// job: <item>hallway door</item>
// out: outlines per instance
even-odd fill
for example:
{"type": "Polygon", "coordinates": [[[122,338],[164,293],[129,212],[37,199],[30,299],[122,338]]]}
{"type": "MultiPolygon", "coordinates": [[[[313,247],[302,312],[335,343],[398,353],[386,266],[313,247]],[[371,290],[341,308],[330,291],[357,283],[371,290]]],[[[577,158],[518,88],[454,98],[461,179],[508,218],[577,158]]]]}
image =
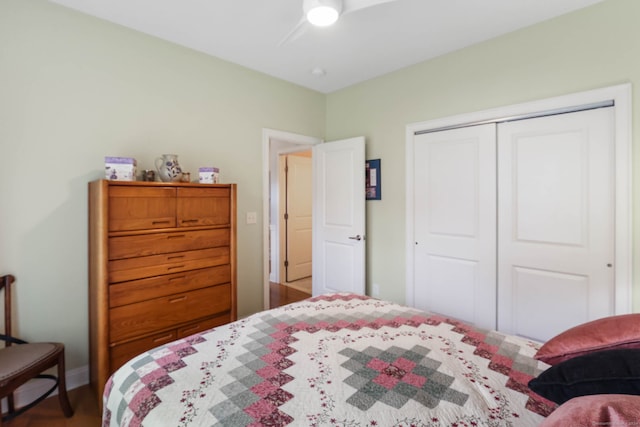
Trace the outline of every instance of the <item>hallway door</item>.
{"type": "Polygon", "coordinates": [[[286,236],[285,277],[286,283],[312,276],[312,159],[309,152],[306,157],[303,153],[286,156],[286,195],[285,232],[286,236]]]}

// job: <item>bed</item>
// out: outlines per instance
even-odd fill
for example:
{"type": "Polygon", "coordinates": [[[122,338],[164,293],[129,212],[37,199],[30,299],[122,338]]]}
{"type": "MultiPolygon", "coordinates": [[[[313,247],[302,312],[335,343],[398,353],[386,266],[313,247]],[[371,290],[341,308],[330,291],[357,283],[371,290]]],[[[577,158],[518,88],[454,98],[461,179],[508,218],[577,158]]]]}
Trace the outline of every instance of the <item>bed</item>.
{"type": "Polygon", "coordinates": [[[527,387],[528,382],[549,366],[534,359],[539,344],[521,338],[476,328],[452,319],[360,295],[340,293],[321,296],[256,314],[235,322],[158,347],[135,357],[113,374],[105,386],[102,427],[169,426],[385,426],[537,426],[556,408],[555,404],[538,396],[527,387]]]}

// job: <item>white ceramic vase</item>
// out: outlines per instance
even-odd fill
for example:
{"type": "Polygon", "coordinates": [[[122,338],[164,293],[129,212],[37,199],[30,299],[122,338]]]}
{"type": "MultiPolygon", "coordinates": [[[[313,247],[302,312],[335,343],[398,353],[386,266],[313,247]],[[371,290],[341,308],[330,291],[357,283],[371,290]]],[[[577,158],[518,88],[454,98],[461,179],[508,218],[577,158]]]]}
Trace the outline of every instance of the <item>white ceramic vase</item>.
{"type": "Polygon", "coordinates": [[[174,154],[163,154],[162,157],[158,157],[155,161],[155,165],[158,172],[158,175],[161,181],[166,182],[177,182],[181,181],[182,175],[182,171],[180,166],[178,162],[178,156],[174,154]]]}

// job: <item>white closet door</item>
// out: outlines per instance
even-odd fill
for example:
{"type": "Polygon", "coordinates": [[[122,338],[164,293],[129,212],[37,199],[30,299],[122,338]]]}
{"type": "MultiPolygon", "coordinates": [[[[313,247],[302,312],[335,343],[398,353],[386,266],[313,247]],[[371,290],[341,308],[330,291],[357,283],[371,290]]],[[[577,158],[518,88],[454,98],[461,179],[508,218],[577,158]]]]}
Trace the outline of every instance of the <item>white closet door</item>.
{"type": "Polygon", "coordinates": [[[614,313],[614,270],[611,266],[614,256],[613,112],[612,108],[600,109],[500,124],[498,128],[498,224],[498,326],[501,331],[544,341],[561,331],[580,323],[614,313]]]}
{"type": "Polygon", "coordinates": [[[496,180],[495,124],[484,125],[419,135],[415,137],[414,156],[415,244],[414,299],[416,307],[430,311],[445,314],[487,328],[496,329],[496,180]]]}

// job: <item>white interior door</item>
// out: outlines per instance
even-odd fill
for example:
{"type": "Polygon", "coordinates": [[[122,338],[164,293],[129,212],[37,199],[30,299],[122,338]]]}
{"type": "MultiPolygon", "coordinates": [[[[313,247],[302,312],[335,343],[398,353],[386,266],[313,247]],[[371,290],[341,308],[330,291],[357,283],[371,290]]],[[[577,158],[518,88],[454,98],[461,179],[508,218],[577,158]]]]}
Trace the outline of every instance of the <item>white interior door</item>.
{"type": "Polygon", "coordinates": [[[288,155],[287,159],[286,186],[286,210],[287,214],[286,225],[286,264],[286,281],[289,282],[312,276],[312,160],[310,156],[296,155],[288,155]]]}
{"type": "Polygon", "coordinates": [[[614,314],[614,179],[613,166],[614,162],[613,107],[505,123],[499,126],[498,169],[499,208],[498,327],[502,331],[544,341],[561,331],[586,321],[614,314]]]}
{"type": "Polygon", "coordinates": [[[349,292],[365,294],[365,141],[363,136],[313,146],[313,271],[312,280],[313,296],[331,292],[349,292]]]}
{"type": "Polygon", "coordinates": [[[433,312],[442,313],[487,328],[495,329],[496,325],[496,157],[495,124],[483,125],[417,135],[414,140],[414,219],[414,298],[416,307],[433,312]]]}

